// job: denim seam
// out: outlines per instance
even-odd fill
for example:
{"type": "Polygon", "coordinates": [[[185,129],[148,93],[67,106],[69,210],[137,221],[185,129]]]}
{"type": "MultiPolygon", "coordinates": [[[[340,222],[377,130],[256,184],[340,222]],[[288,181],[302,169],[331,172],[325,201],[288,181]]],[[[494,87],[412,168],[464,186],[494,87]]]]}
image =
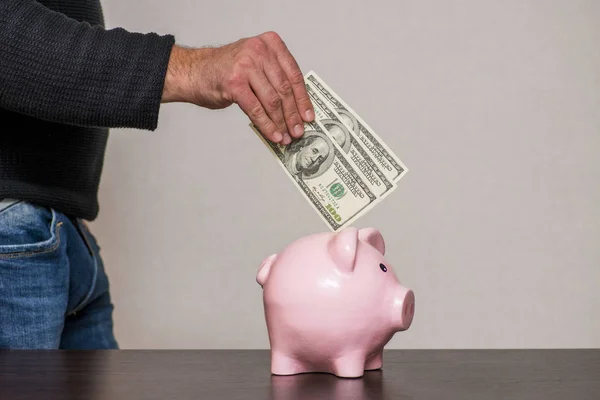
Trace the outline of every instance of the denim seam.
{"type": "Polygon", "coordinates": [[[94,262],[94,270],[92,279],[92,283],[88,292],[81,302],[73,309],[69,315],[74,315],[86,306],[93,293],[95,290],[97,281],[98,269],[98,261],[96,257],[97,256],[93,256],[94,262]]]}
{"type": "Polygon", "coordinates": [[[87,230],[82,224],[80,220],[75,220],[74,223],[76,227],[78,232],[85,244],[88,250],[89,254],[93,257],[95,256],[95,252],[93,248],[87,235],[87,230]]]}
{"type": "Polygon", "coordinates": [[[60,221],[57,221],[57,217],[56,212],[52,209],[53,219],[51,229],[52,233],[50,238],[48,240],[32,245],[33,246],[43,246],[48,243],[55,241],[51,247],[47,248],[42,248],[35,250],[10,251],[5,253],[0,253],[0,260],[12,259],[16,258],[29,257],[45,254],[55,251],[60,245],[61,241],[60,232],[60,228],[64,222],[60,221]]]}

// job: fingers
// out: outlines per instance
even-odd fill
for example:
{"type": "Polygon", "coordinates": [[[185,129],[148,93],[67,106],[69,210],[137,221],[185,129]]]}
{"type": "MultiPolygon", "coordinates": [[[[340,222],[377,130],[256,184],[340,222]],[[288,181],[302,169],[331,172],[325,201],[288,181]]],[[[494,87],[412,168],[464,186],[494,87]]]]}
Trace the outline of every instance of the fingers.
{"type": "Polygon", "coordinates": [[[257,37],[240,42],[244,47],[236,58],[232,74],[228,82],[227,92],[231,93],[231,97],[249,117],[253,123],[264,136],[271,141],[285,145],[290,144],[292,137],[299,138],[304,132],[304,122],[314,120],[314,112],[311,101],[306,90],[304,78],[295,60],[279,36],[273,32],[269,32],[257,37]]]}
{"type": "Polygon", "coordinates": [[[239,88],[237,102],[239,106],[248,116],[252,122],[258,129],[263,136],[276,143],[282,142],[283,134],[279,131],[277,126],[269,116],[261,103],[249,85],[246,85],[240,89],[239,88]]]}
{"type": "Polygon", "coordinates": [[[304,121],[312,121],[314,118],[314,111],[308,94],[305,85],[304,77],[296,61],[285,44],[276,33],[270,32],[264,35],[266,35],[268,45],[274,50],[276,57],[291,86],[294,96],[296,107],[304,121]]]}
{"type": "Polygon", "coordinates": [[[285,133],[281,142],[281,144],[286,145],[290,144],[291,142],[291,136],[287,133],[285,133]]]}
{"type": "Polygon", "coordinates": [[[262,68],[253,69],[249,74],[249,80],[250,86],[256,96],[272,122],[275,126],[275,132],[272,134],[279,137],[279,135],[284,136],[288,131],[282,107],[282,99],[279,93],[274,88],[265,74],[262,68]]]}
{"type": "Polygon", "coordinates": [[[285,119],[287,130],[292,136],[296,138],[301,136],[304,131],[304,124],[297,106],[292,86],[283,70],[275,58],[274,56],[266,66],[265,64],[265,73],[272,86],[281,100],[281,105],[285,119]]]}

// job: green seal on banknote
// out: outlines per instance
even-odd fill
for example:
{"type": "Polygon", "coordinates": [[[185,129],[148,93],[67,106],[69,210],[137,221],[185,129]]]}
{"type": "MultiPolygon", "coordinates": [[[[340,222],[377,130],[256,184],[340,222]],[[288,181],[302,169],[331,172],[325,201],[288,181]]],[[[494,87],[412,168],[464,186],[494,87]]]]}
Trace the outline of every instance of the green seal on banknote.
{"type": "Polygon", "coordinates": [[[330,187],[330,191],[331,195],[338,199],[342,197],[343,196],[345,191],[343,185],[339,183],[335,183],[330,187]]]}

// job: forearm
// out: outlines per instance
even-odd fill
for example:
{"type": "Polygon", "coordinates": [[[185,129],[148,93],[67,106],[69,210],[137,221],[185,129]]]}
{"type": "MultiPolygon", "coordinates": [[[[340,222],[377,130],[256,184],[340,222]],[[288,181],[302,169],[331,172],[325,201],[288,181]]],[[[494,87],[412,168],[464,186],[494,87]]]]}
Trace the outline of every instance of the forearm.
{"type": "Polygon", "coordinates": [[[152,129],[156,127],[169,59],[174,40],[171,35],[163,36],[129,32],[121,28],[108,30],[73,20],[60,13],[52,11],[32,0],[0,0],[0,107],[50,121],[79,125],[152,129]]]}

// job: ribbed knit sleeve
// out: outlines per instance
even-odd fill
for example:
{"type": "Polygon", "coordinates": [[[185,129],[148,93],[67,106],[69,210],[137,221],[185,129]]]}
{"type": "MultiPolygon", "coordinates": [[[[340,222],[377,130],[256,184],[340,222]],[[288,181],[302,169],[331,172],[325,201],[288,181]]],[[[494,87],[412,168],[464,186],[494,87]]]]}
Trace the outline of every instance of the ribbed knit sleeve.
{"type": "Polygon", "coordinates": [[[49,9],[34,0],[0,0],[0,107],[44,120],[75,125],[107,127],[124,127],[154,130],[157,126],[160,103],[170,52],[175,41],[173,35],[159,35],[155,33],[138,33],[119,28],[109,30],[71,19],[61,13],[49,9]]]}

